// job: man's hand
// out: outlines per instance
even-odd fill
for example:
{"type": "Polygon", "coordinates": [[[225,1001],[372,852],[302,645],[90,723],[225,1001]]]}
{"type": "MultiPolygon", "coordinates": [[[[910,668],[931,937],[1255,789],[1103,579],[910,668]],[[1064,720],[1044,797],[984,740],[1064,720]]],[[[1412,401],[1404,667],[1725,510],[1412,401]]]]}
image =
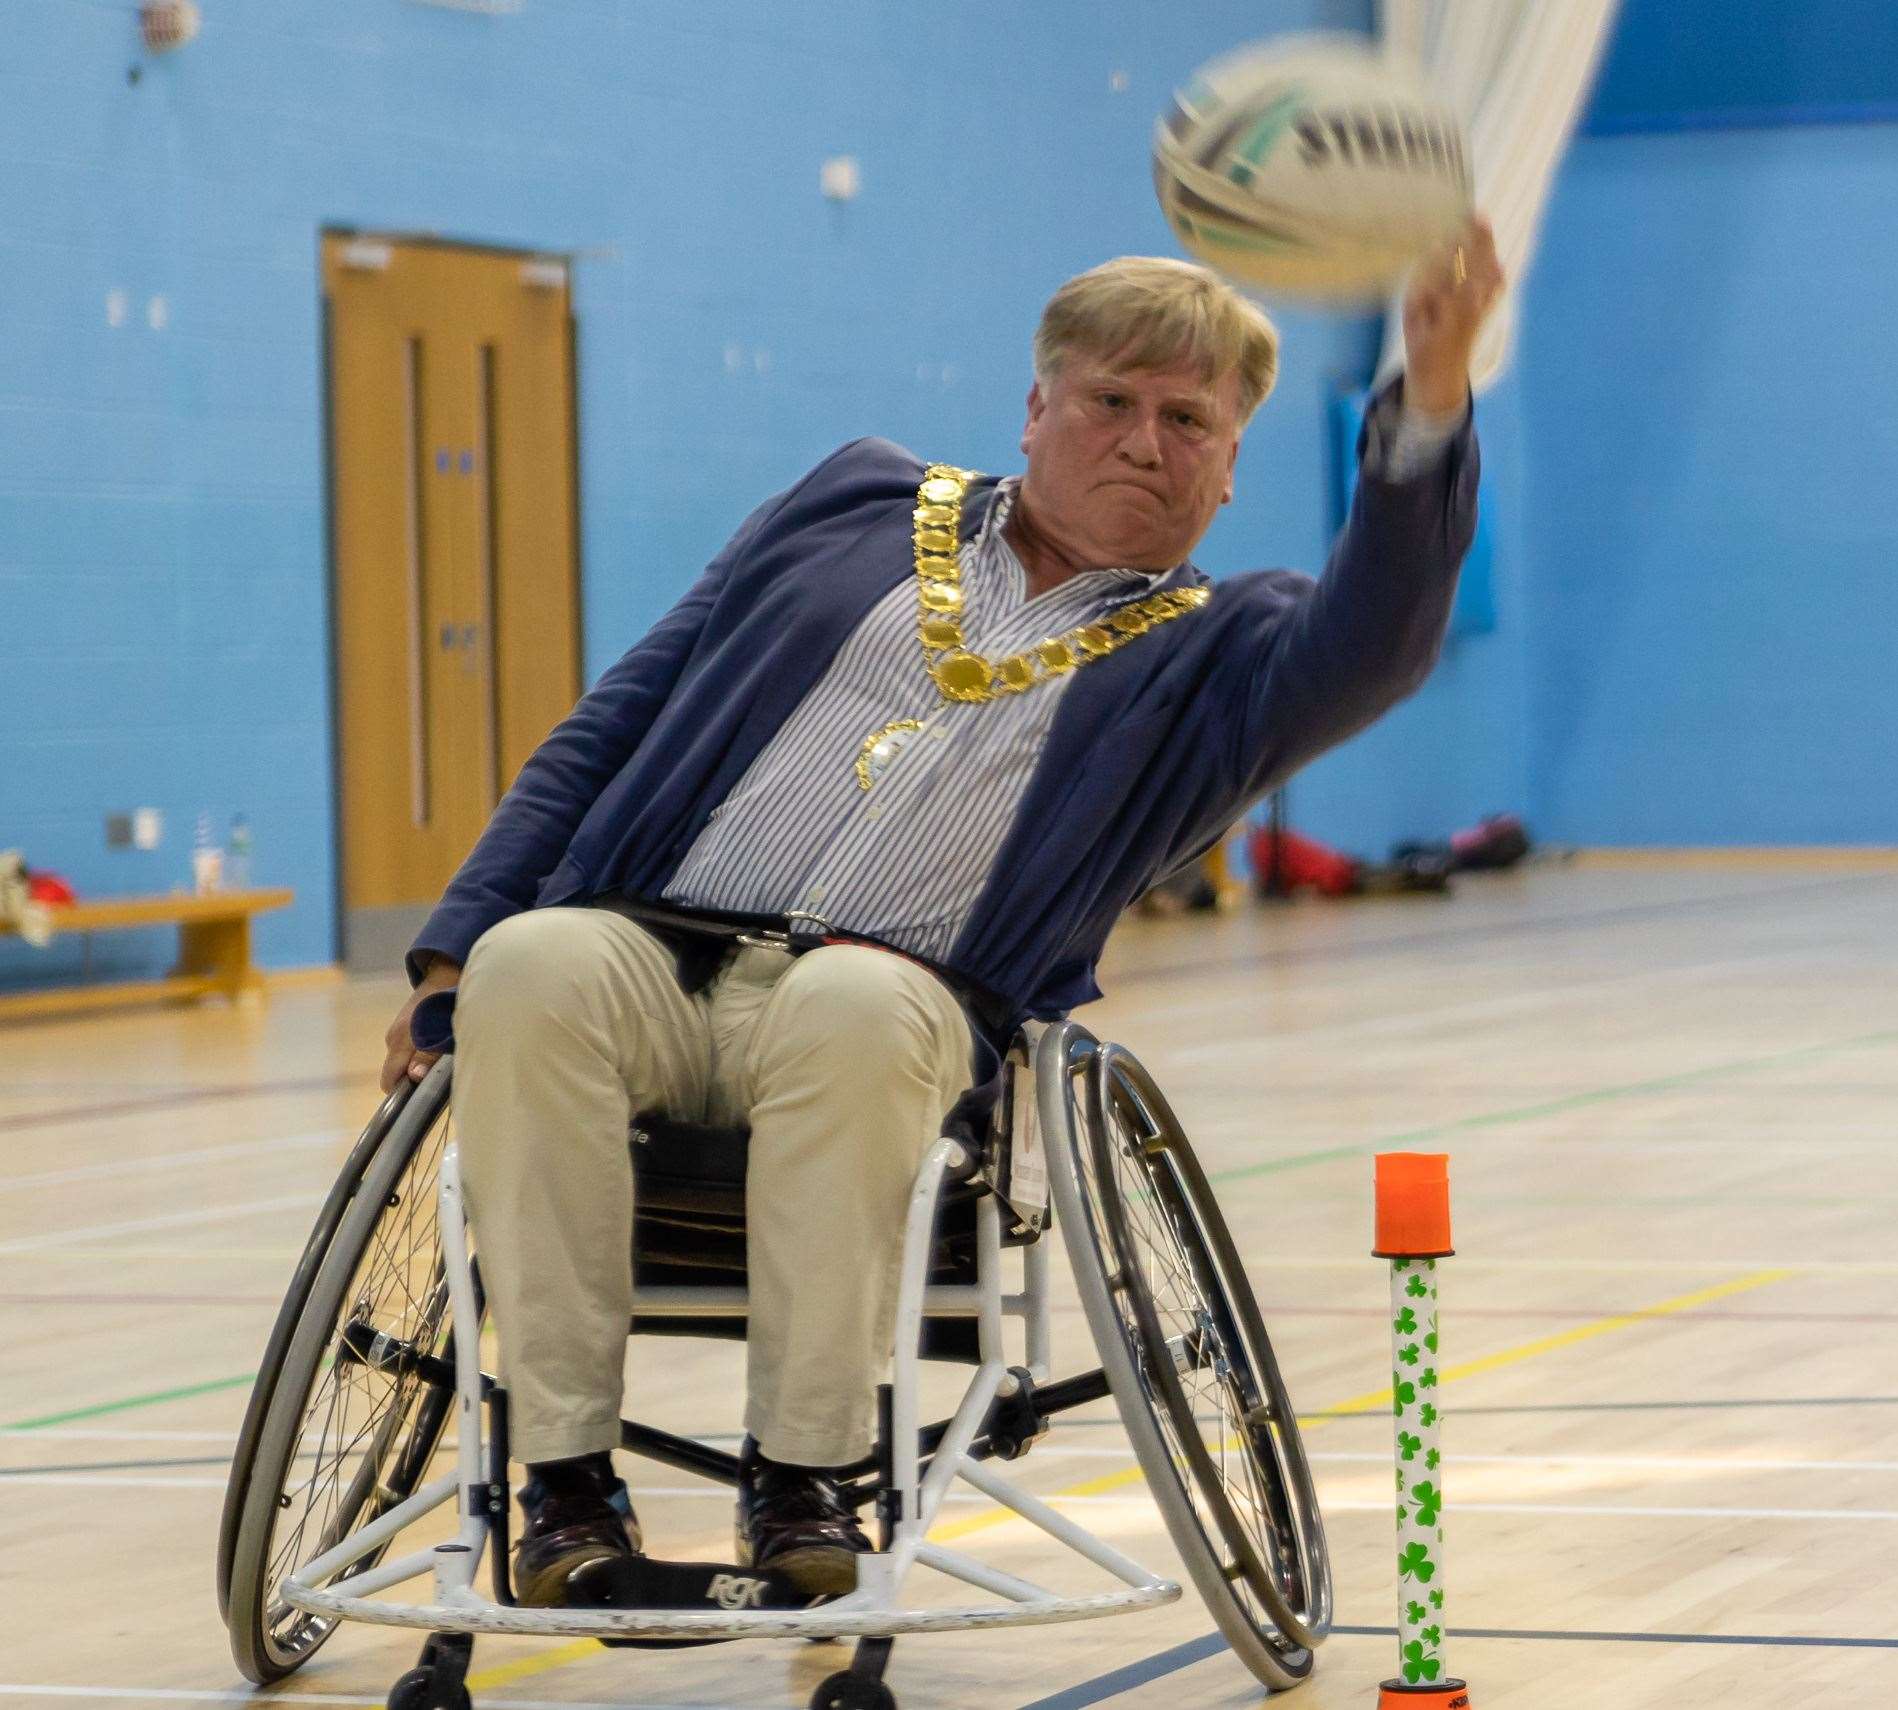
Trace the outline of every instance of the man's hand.
{"type": "Polygon", "coordinates": [[[1443,415],[1462,411],[1468,396],[1470,357],[1482,322],[1503,291],[1504,279],[1489,221],[1479,214],[1449,243],[1430,253],[1419,265],[1406,292],[1403,315],[1406,350],[1405,404],[1428,414],[1443,415]]]}
{"type": "Polygon", "coordinates": [[[420,1051],[415,1048],[411,1030],[412,1017],[419,1004],[434,993],[454,988],[461,976],[462,965],[438,954],[388,1029],[385,1038],[387,1053],[380,1077],[381,1090],[387,1095],[405,1076],[419,1082],[441,1054],[420,1051]]]}

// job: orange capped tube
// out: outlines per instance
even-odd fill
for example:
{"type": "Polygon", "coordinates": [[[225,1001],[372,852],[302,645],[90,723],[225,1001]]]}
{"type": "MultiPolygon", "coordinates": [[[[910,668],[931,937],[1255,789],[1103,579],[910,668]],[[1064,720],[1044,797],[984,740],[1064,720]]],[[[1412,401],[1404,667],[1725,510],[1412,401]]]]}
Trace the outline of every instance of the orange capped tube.
{"type": "Polygon", "coordinates": [[[1447,1155],[1395,1153],[1375,1157],[1376,1253],[1389,1261],[1397,1549],[1399,1674],[1381,1685],[1378,1710],[1469,1710],[1468,1686],[1448,1671],[1443,1509],[1444,1473],[1441,1439],[1442,1350],[1438,1304],[1439,1261],[1452,1253],[1447,1155]]]}
{"type": "Polygon", "coordinates": [[[1453,1255],[1447,1154],[1389,1153],[1375,1156],[1375,1256],[1386,1258],[1441,1258],[1453,1255]]]}

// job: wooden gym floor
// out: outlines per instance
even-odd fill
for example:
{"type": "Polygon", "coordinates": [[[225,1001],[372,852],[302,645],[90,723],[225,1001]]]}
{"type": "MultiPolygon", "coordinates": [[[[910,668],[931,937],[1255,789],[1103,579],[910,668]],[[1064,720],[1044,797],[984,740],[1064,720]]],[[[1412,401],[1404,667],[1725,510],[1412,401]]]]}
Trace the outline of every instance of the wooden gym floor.
{"type": "MultiPolygon", "coordinates": [[[[1898,1703],[1898,1303],[1897,865],[1783,861],[1584,865],[1464,882],[1455,898],[1251,909],[1229,918],[1129,922],[1105,970],[1112,997],[1080,1018],[1149,1061],[1214,1171],[1309,1431],[1338,1572],[1339,1628],[1295,1703],[1307,1710],[1366,1710],[1394,1660],[1385,1274],[1368,1253],[1370,1153],[1402,1147],[1451,1152],[1459,1254],[1444,1271],[1449,1655],[1481,1710],[1795,1703],[1813,1710],[1898,1703]]],[[[374,1100],[372,1073],[400,986],[382,980],[281,995],[262,1012],[164,1011],[16,1027],[0,1037],[0,1705],[198,1705],[244,1700],[213,1605],[212,1553],[226,1460],[255,1359],[314,1208],[374,1100]]],[[[902,1640],[890,1679],[905,1707],[1227,1706],[1257,1701],[1191,1593],[1167,1610],[1086,1625],[902,1640]]],[[[490,1638],[476,1647],[477,1705],[801,1706],[841,1649],[779,1643],[653,1655],[490,1638]]],[[[1171,1555],[1107,1412],[1094,1409],[1022,1463],[1026,1479],[1156,1566],[1171,1555]]],[[[416,1635],[348,1626],[279,1695],[314,1703],[375,1705],[417,1652],[416,1635]]],[[[665,1384],[641,1383],[635,1343],[631,1406],[673,1427],[730,1430],[735,1351],[668,1343],[665,1384]]],[[[647,1535],[666,1554],[725,1552],[724,1494],[632,1464],[647,1535]]],[[[1037,1534],[970,1501],[947,1524],[1025,1572],[1045,1558],[1037,1534]]],[[[1077,1317],[1063,1314],[1056,1356],[1068,1370],[1088,1361],[1077,1317]]]]}

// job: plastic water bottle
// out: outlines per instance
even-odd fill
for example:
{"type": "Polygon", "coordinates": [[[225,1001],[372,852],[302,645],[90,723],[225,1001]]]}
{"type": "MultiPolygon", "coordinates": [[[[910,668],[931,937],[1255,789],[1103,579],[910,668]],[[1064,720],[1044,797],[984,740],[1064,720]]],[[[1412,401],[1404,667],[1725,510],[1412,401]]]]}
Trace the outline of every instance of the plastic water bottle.
{"type": "Polygon", "coordinates": [[[200,813],[196,823],[192,860],[193,881],[196,892],[201,895],[213,893],[221,889],[223,881],[223,852],[212,840],[210,813],[200,813]]]}
{"type": "Polygon", "coordinates": [[[224,880],[231,889],[241,890],[249,888],[252,882],[252,861],[253,843],[251,830],[246,816],[239,814],[232,817],[227,857],[224,863],[224,880]]]}

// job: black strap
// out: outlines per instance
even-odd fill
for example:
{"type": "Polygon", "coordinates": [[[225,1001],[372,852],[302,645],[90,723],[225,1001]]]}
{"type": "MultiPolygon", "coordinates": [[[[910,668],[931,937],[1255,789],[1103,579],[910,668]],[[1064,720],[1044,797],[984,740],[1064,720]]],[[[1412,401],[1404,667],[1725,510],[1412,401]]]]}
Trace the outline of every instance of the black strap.
{"type": "MultiPolygon", "coordinates": [[[[805,930],[812,918],[688,911],[615,892],[595,898],[594,903],[630,918],[664,942],[673,955],[680,986],[694,996],[714,979],[742,938],[768,933],[783,936],[792,955],[821,946],[825,935],[805,930]]],[[[959,975],[930,962],[922,963],[950,989],[967,1017],[975,1042],[970,1085],[945,1120],[945,1132],[958,1133],[978,1156],[1000,1088],[1002,1063],[1021,1017],[1012,1005],[959,975]]],[[[842,934],[874,947],[893,949],[861,935],[842,934]]]]}
{"type": "Polygon", "coordinates": [[[734,949],[740,936],[765,931],[785,931],[782,920],[775,925],[764,919],[741,921],[735,918],[693,914],[609,892],[595,899],[594,906],[605,908],[635,922],[662,942],[673,957],[677,980],[686,995],[696,995],[712,982],[734,949]]]}
{"type": "Polygon", "coordinates": [[[784,938],[786,950],[795,955],[820,947],[834,936],[904,955],[940,978],[989,1035],[1009,1036],[1016,1019],[1005,1002],[952,970],[868,936],[835,929],[809,915],[734,914],[692,910],[613,893],[596,898],[594,902],[640,924],[668,945],[680,967],[681,984],[688,993],[697,993],[716,974],[726,955],[741,939],[769,934],[784,938]]]}
{"type": "MultiPolygon", "coordinates": [[[[564,1601],[568,1607],[630,1611],[744,1612],[750,1610],[802,1610],[821,1600],[772,1569],[712,1562],[670,1562],[639,1555],[588,1563],[569,1578],[564,1601]]],[[[601,1638],[606,1645],[666,1645],[666,1640],[601,1638]]]]}

